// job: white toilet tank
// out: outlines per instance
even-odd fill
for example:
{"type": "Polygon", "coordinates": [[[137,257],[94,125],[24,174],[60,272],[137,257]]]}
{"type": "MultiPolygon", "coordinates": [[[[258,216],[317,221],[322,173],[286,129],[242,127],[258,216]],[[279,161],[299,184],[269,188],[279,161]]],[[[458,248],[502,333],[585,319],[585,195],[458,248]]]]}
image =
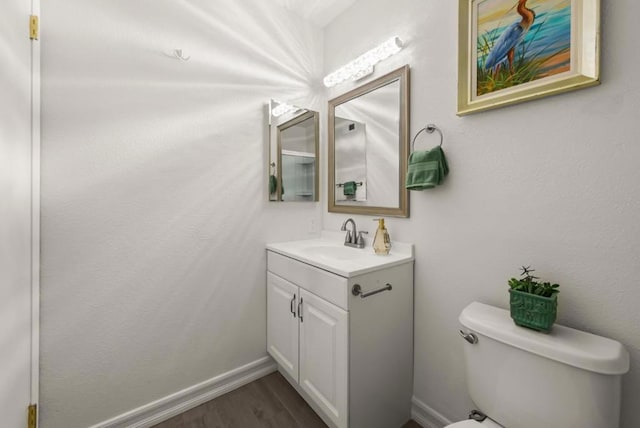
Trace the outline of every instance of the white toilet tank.
{"type": "Polygon", "coordinates": [[[467,333],[474,333],[477,337],[477,343],[464,342],[467,382],[469,393],[477,408],[495,421],[508,428],[615,428],[619,426],[619,419],[621,395],[621,376],[629,370],[629,354],[619,342],[555,324],[550,334],[544,334],[516,326],[511,319],[509,311],[475,302],[464,308],[459,318],[467,333]]]}

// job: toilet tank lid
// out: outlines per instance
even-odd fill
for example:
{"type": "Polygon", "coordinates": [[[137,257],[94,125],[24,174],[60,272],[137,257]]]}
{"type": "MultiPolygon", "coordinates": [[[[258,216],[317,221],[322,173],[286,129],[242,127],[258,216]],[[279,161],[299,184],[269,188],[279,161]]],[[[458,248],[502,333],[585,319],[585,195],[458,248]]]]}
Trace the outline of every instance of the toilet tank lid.
{"type": "Polygon", "coordinates": [[[576,367],[594,372],[611,375],[624,374],[629,370],[629,354],[622,344],[614,340],[555,324],[549,334],[541,333],[521,327],[515,325],[510,317],[509,311],[477,302],[473,302],[464,309],[460,315],[459,320],[463,326],[480,334],[514,347],[560,362],[576,367]]]}

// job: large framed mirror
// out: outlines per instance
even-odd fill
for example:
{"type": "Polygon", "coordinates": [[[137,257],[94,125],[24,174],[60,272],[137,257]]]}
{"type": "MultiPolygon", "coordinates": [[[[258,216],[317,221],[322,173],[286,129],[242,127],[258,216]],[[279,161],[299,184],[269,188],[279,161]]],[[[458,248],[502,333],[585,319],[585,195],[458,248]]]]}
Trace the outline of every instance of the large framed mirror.
{"type": "Polygon", "coordinates": [[[375,80],[329,101],[328,148],[329,165],[328,178],[328,208],[329,212],[409,217],[409,195],[404,185],[409,151],[409,66],[407,65],[375,80]]]}
{"type": "Polygon", "coordinates": [[[314,111],[271,100],[269,107],[269,175],[268,184],[270,201],[294,202],[319,201],[319,113],[314,111]]]}

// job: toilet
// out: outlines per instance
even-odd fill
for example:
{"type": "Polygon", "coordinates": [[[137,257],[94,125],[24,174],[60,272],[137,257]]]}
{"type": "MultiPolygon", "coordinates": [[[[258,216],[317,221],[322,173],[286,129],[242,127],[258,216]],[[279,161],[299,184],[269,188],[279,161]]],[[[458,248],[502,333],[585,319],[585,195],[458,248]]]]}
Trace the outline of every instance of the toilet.
{"type": "Polygon", "coordinates": [[[615,428],[619,426],[622,375],[629,370],[629,354],[619,342],[556,324],[549,335],[516,326],[510,318],[509,311],[474,301],[461,312],[459,319],[464,329],[459,332],[464,340],[464,357],[468,392],[477,409],[467,420],[451,424],[444,428],[615,428]]]}

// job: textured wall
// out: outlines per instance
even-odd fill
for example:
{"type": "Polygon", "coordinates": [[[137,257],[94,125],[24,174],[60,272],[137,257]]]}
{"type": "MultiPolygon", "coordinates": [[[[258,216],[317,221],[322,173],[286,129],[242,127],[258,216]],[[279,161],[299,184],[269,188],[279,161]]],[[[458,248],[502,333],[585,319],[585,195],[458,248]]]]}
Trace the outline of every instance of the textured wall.
{"type": "MultiPolygon", "coordinates": [[[[640,64],[640,53],[636,45],[634,17],[640,13],[640,4],[629,0],[602,2],[602,86],[461,118],[456,116],[457,76],[457,1],[400,0],[391,4],[384,0],[360,0],[325,29],[325,72],[331,71],[396,33],[408,43],[403,53],[378,66],[374,78],[407,62],[412,66],[411,135],[432,121],[443,129],[451,173],[443,187],[411,195],[411,218],[387,221],[392,240],[410,241],[416,244],[415,291],[415,397],[452,419],[463,419],[472,405],[466,393],[461,340],[457,335],[458,313],[473,299],[507,308],[506,280],[523,264],[532,264],[541,276],[561,283],[559,323],[614,338],[624,343],[632,355],[632,369],[623,382],[623,428],[637,427],[637,409],[640,404],[640,326],[638,264],[640,252],[640,145],[638,141],[638,110],[640,106],[640,84],[635,73],[640,64]]],[[[337,230],[346,215],[325,214],[324,228],[337,230]]],[[[424,148],[437,144],[438,136],[420,136],[424,148]]],[[[357,217],[359,225],[375,231],[371,217],[357,217]]],[[[348,91],[352,86],[342,85],[332,91],[331,96],[348,91]]]]}
{"type": "Polygon", "coordinates": [[[264,107],[271,97],[319,109],[323,104],[316,95],[321,80],[322,40],[320,30],[260,0],[99,1],[55,0],[42,3],[43,136],[42,165],[42,308],[41,399],[43,428],[75,428],[97,423],[265,356],[265,241],[307,238],[311,218],[318,225],[322,214],[320,204],[271,204],[267,202],[267,158],[264,107]],[[166,55],[181,47],[192,59],[185,64],[166,55]]]}
{"type": "MultiPolygon", "coordinates": [[[[37,263],[31,256],[38,248],[32,244],[36,230],[32,229],[33,196],[32,173],[32,108],[31,75],[32,59],[31,42],[25,35],[25,19],[32,11],[30,2],[11,0],[3,1],[0,19],[0,49],[4,60],[0,70],[0,377],[0,417],[2,425],[9,427],[23,426],[26,406],[32,398],[37,398],[37,391],[31,392],[31,369],[32,351],[31,341],[32,317],[31,308],[32,264],[37,263]]],[[[37,141],[33,141],[33,148],[37,148],[37,141]]]]}

